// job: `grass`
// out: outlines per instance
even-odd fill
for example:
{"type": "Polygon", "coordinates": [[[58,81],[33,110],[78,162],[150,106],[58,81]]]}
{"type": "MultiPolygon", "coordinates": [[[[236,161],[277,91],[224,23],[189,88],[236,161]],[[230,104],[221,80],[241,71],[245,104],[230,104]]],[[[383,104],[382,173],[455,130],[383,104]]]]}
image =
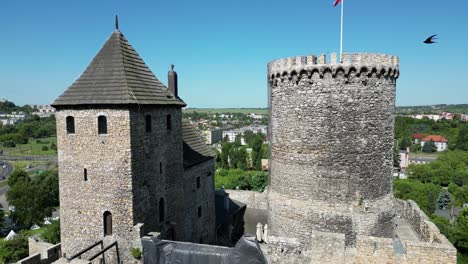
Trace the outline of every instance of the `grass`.
{"type": "Polygon", "coordinates": [[[28,143],[26,144],[17,144],[16,147],[4,152],[4,155],[13,156],[19,156],[42,155],[56,155],[56,151],[55,150],[51,150],[50,147],[52,143],[56,144],[56,137],[49,137],[51,138],[35,139],[30,139],[28,143]],[[42,150],[43,147],[48,147],[48,150],[42,150]]]}
{"type": "Polygon", "coordinates": [[[261,114],[265,115],[269,113],[267,108],[188,108],[183,110],[185,112],[189,113],[193,112],[206,113],[239,113],[248,114],[250,113],[261,114]]]}
{"type": "Polygon", "coordinates": [[[457,264],[468,264],[468,254],[463,254],[459,252],[457,252],[457,264]]]}

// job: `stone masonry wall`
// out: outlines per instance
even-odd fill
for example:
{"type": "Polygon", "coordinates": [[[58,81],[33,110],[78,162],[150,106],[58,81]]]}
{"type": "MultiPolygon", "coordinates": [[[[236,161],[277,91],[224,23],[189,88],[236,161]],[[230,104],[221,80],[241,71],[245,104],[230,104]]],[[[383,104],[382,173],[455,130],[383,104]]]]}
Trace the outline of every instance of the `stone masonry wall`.
{"type": "Polygon", "coordinates": [[[267,210],[267,193],[266,191],[261,193],[261,192],[252,191],[234,190],[224,190],[229,194],[229,198],[239,201],[247,205],[247,208],[249,208],[267,210]]]}
{"type": "Polygon", "coordinates": [[[176,235],[175,239],[183,240],[188,239],[183,236],[183,218],[179,218],[178,213],[183,210],[183,193],[181,187],[183,176],[182,128],[181,124],[182,116],[180,107],[139,106],[131,109],[130,113],[131,125],[132,175],[134,214],[134,223],[144,223],[142,233],[158,231],[164,236],[169,235],[164,232],[173,222],[176,235]],[[159,202],[162,197],[164,201],[164,219],[159,221],[159,202]],[[151,131],[146,133],[146,118],[149,114],[151,118],[151,131]],[[167,128],[167,118],[170,114],[171,128],[167,128]]]}
{"type": "Polygon", "coordinates": [[[271,62],[268,67],[271,115],[271,152],[269,206],[269,223],[273,235],[297,237],[306,242],[314,230],[347,234],[347,244],[352,243],[356,234],[389,237],[393,236],[393,218],[394,214],[391,191],[392,187],[392,156],[394,121],[395,87],[398,76],[398,59],[392,56],[376,54],[355,54],[344,56],[344,62],[336,65],[336,55],[332,56],[332,61],[327,63],[324,55],[317,59],[313,56],[288,58],[271,62]]]}
{"type": "Polygon", "coordinates": [[[59,259],[61,255],[61,244],[53,245],[49,243],[41,242],[36,241],[33,237],[28,239],[29,249],[29,257],[22,259],[17,262],[19,264],[48,264],[53,263],[59,259]]]}
{"type": "MultiPolygon", "coordinates": [[[[133,206],[132,173],[131,166],[132,159],[130,135],[130,111],[119,108],[78,107],[72,110],[58,110],[56,114],[60,196],[61,234],[62,250],[67,256],[71,256],[90,245],[102,239],[104,235],[103,218],[104,212],[109,211],[112,215],[113,234],[105,239],[113,241],[118,240],[120,245],[132,239],[130,231],[134,225],[133,206]],[[101,114],[107,117],[107,134],[98,135],[98,118],[101,114]],[[75,134],[66,134],[66,116],[73,116],[75,121],[75,134]],[[84,179],[84,169],[87,169],[87,180],[84,179]]],[[[85,257],[95,253],[97,249],[84,256],[85,257]]]]}
{"type": "Polygon", "coordinates": [[[414,201],[410,200],[406,201],[404,200],[396,199],[398,214],[409,222],[413,229],[419,236],[424,242],[433,243],[438,243],[443,245],[447,245],[453,247],[444,235],[440,233],[440,231],[435,224],[431,222],[427,216],[419,207],[414,201]]]}
{"type": "Polygon", "coordinates": [[[184,176],[184,203],[185,209],[181,212],[185,220],[190,218],[191,222],[185,227],[185,231],[192,242],[199,243],[216,243],[216,220],[215,213],[214,178],[214,159],[211,159],[185,169],[184,176]],[[198,217],[198,208],[200,207],[202,211],[201,217],[198,217]],[[200,188],[197,187],[197,178],[200,178],[200,188]]]}

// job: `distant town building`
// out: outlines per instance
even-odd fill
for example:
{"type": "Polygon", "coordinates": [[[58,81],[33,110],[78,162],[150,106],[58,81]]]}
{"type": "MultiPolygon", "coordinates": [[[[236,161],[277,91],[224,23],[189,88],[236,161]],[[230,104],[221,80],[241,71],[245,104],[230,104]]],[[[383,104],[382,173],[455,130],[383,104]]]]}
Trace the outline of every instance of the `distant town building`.
{"type": "Polygon", "coordinates": [[[423,147],[425,143],[430,141],[433,140],[437,148],[437,151],[443,151],[447,149],[447,143],[448,143],[447,139],[439,135],[429,135],[421,140],[421,147],[423,147]]]}
{"type": "Polygon", "coordinates": [[[251,113],[247,116],[249,116],[254,119],[262,119],[263,117],[263,115],[255,114],[256,113],[251,113]]]}
{"type": "Polygon", "coordinates": [[[51,115],[55,114],[55,108],[50,105],[30,105],[33,110],[36,110],[31,114],[36,115],[37,115],[41,117],[48,117],[51,115]]]}
{"type": "Polygon", "coordinates": [[[222,141],[223,135],[223,131],[226,129],[217,128],[219,129],[211,129],[202,131],[202,135],[204,138],[206,143],[210,145],[217,143],[221,141],[222,141]]]}
{"type": "Polygon", "coordinates": [[[407,150],[400,150],[400,168],[402,169],[406,169],[408,167],[409,163],[409,148],[405,149],[407,150]]]}
{"type": "Polygon", "coordinates": [[[460,117],[461,122],[468,122],[468,114],[461,114],[460,117]]]}
{"type": "Polygon", "coordinates": [[[423,134],[414,134],[413,136],[413,140],[414,144],[419,144],[420,142],[423,138],[424,137],[423,134]]]}
{"type": "Polygon", "coordinates": [[[251,131],[254,133],[262,133],[266,135],[267,135],[267,126],[247,126],[249,127],[244,127],[236,129],[228,130],[222,132],[222,136],[223,140],[226,136],[228,142],[235,142],[236,138],[236,137],[241,136],[241,144],[243,145],[247,144],[246,143],[243,137],[243,136],[246,131],[251,131]]]}
{"type": "Polygon", "coordinates": [[[415,119],[423,119],[425,118],[436,121],[443,119],[449,120],[453,120],[455,116],[455,114],[454,113],[444,112],[440,114],[421,114],[411,115],[409,116],[415,119]]]}
{"type": "Polygon", "coordinates": [[[440,114],[440,119],[453,120],[455,116],[455,114],[454,113],[442,112],[444,113],[440,114]]]}
{"type": "Polygon", "coordinates": [[[415,119],[421,119],[426,118],[431,120],[438,121],[440,119],[440,115],[430,115],[419,114],[415,115],[413,115],[409,116],[415,119]]]}
{"type": "Polygon", "coordinates": [[[26,114],[23,112],[12,112],[11,114],[5,113],[0,114],[0,123],[3,125],[12,125],[16,124],[20,122],[24,119],[26,118],[26,114]]]}

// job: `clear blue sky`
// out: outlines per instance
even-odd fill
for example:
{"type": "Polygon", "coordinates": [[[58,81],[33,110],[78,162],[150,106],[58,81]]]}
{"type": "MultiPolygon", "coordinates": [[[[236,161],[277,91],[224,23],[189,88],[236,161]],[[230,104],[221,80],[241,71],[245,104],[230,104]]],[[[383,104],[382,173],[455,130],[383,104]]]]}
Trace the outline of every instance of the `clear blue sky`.
{"type": "MultiPolygon", "coordinates": [[[[68,1],[60,0],[26,1],[2,1],[0,12],[0,96],[20,104],[48,104],[66,89],[79,76],[113,31],[115,14],[119,14],[121,30],[159,79],[166,83],[169,64],[175,64],[179,75],[180,95],[191,107],[266,107],[267,101],[266,63],[272,60],[291,56],[335,52],[339,51],[339,8],[332,8],[333,0],[298,0],[294,1],[254,0],[215,1],[211,0],[167,0],[163,1],[93,0],[68,1]]],[[[377,1],[373,0],[345,0],[345,52],[377,52],[398,55],[401,61],[400,70],[401,76],[397,84],[397,105],[420,105],[442,103],[468,103],[468,33],[468,1],[414,0],[377,1]],[[430,34],[439,34],[439,43],[431,46],[421,43],[430,34]]]]}

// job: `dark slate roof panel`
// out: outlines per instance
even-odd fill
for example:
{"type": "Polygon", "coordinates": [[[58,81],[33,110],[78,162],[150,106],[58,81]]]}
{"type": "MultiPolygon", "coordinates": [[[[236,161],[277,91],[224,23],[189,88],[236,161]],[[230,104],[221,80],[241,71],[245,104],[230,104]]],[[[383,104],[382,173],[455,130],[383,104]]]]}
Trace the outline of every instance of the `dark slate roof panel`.
{"type": "Polygon", "coordinates": [[[163,105],[174,105],[185,106],[184,102],[172,94],[156,77],[129,43],[120,31],[114,31],[101,49],[80,77],[61,95],[51,104],[54,106],[101,104],[140,104],[163,105]]]}
{"type": "Polygon", "coordinates": [[[183,145],[183,160],[184,168],[187,168],[212,158],[216,155],[211,148],[206,144],[199,134],[196,129],[192,127],[192,126],[188,120],[182,119],[183,145]]]}

